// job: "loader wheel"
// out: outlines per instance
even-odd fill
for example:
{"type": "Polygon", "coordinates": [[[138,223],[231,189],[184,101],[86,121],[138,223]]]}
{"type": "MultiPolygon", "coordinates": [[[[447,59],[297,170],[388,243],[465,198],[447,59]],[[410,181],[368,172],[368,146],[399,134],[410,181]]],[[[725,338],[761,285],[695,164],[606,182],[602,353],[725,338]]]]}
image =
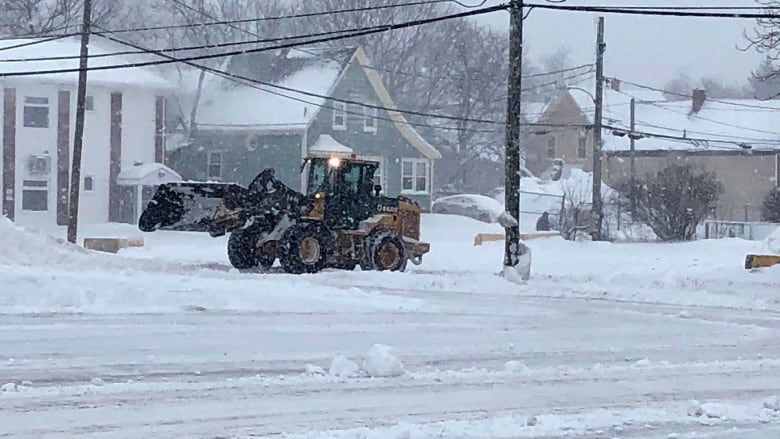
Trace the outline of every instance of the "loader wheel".
{"type": "Polygon", "coordinates": [[[394,232],[387,230],[381,230],[373,233],[367,237],[364,246],[366,252],[361,267],[364,270],[395,271],[404,271],[407,264],[407,260],[404,246],[402,241],[394,232]]]}
{"type": "Polygon", "coordinates": [[[289,273],[297,274],[318,272],[324,268],[333,250],[333,240],[328,230],[324,225],[317,223],[300,223],[289,228],[284,234],[279,245],[279,259],[285,271],[289,273]]]}
{"type": "Polygon", "coordinates": [[[241,270],[253,269],[259,267],[266,269],[271,267],[275,259],[275,255],[269,253],[257,248],[257,243],[260,235],[251,229],[239,229],[231,232],[228,242],[228,257],[231,264],[234,268],[241,270]]]}

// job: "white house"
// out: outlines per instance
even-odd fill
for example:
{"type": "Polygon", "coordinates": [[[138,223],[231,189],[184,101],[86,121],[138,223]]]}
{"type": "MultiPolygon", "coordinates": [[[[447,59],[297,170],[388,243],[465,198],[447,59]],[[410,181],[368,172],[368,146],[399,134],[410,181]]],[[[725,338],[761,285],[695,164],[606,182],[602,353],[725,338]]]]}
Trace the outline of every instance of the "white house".
{"type": "MultiPolygon", "coordinates": [[[[2,89],[2,123],[0,127],[2,142],[2,213],[20,224],[39,226],[67,223],[69,185],[74,136],[78,72],[51,72],[77,69],[80,46],[77,38],[64,38],[56,40],[21,39],[0,41],[0,85],[2,89]],[[46,74],[14,76],[21,72],[50,72],[46,74]]],[[[123,190],[120,175],[140,163],[162,163],[164,159],[164,128],[165,94],[171,91],[171,84],[149,67],[89,71],[81,175],[79,222],[134,221],[138,215],[137,190],[123,190]]],[[[149,58],[142,54],[106,55],[129,50],[94,35],[90,43],[90,67],[128,64],[149,58]]]]}

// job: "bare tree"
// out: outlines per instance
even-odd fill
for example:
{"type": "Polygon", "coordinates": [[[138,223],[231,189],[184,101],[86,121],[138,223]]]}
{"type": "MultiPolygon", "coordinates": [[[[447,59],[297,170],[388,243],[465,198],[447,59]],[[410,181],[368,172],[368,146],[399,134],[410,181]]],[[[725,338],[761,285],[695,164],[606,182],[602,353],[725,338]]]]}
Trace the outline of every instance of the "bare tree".
{"type": "MultiPolygon", "coordinates": [[[[25,36],[29,37],[42,36],[72,32],[78,32],[81,21],[83,0],[0,0],[0,31],[3,35],[12,36],[25,36]]],[[[124,2],[115,0],[94,0],[92,4],[92,22],[99,25],[109,25],[125,7],[124,2]]]]}
{"type": "MultiPolygon", "coordinates": [[[[754,50],[760,53],[765,54],[768,65],[772,67],[769,71],[754,72],[753,78],[761,82],[765,82],[780,76],[780,69],[773,67],[773,62],[780,60],[780,14],[776,11],[780,6],[780,0],[756,0],[757,3],[764,7],[763,12],[768,16],[765,18],[760,18],[756,19],[756,24],[751,31],[746,31],[743,33],[748,45],[741,50],[754,50]]],[[[773,95],[767,98],[774,98],[780,95],[780,90],[773,95]]]]}

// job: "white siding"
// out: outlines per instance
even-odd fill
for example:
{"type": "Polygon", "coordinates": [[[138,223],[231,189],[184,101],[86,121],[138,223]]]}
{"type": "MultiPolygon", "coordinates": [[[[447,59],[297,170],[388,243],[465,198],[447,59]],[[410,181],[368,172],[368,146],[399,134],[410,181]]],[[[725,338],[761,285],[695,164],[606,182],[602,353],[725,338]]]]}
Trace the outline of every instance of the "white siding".
{"type": "MultiPolygon", "coordinates": [[[[68,141],[72,160],[76,108],[76,88],[72,85],[41,84],[25,82],[5,85],[0,82],[0,87],[15,87],[17,91],[16,171],[15,220],[22,225],[49,227],[56,224],[57,202],[57,145],[58,93],[61,89],[70,91],[70,119],[68,141]],[[23,182],[32,178],[27,169],[27,159],[32,154],[41,154],[47,151],[51,158],[51,167],[48,176],[33,178],[37,180],[46,180],[48,187],[48,210],[44,212],[22,211],[23,182]],[[24,100],[26,96],[49,98],[49,128],[31,128],[23,126],[24,100]]],[[[79,223],[99,223],[108,221],[110,158],[110,101],[112,92],[123,93],[122,114],[122,170],[131,167],[135,161],[154,162],[155,118],[155,92],[135,89],[117,90],[104,87],[89,87],[88,94],[94,97],[94,111],[86,112],[82,161],[79,223]],[[88,194],[83,191],[84,176],[93,176],[94,190],[88,194]]],[[[0,182],[3,176],[0,168],[0,182]]],[[[3,126],[0,122],[0,135],[3,126]]]]}

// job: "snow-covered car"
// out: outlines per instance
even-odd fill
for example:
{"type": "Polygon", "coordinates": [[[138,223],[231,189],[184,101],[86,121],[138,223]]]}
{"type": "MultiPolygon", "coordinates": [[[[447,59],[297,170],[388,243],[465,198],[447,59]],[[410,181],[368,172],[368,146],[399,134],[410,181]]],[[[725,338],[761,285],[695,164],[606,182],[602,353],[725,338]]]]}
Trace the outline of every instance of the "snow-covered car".
{"type": "Polygon", "coordinates": [[[431,209],[432,213],[445,214],[449,214],[465,216],[487,223],[495,223],[504,211],[503,205],[494,199],[487,196],[471,194],[459,194],[440,198],[434,201],[431,209]]]}

